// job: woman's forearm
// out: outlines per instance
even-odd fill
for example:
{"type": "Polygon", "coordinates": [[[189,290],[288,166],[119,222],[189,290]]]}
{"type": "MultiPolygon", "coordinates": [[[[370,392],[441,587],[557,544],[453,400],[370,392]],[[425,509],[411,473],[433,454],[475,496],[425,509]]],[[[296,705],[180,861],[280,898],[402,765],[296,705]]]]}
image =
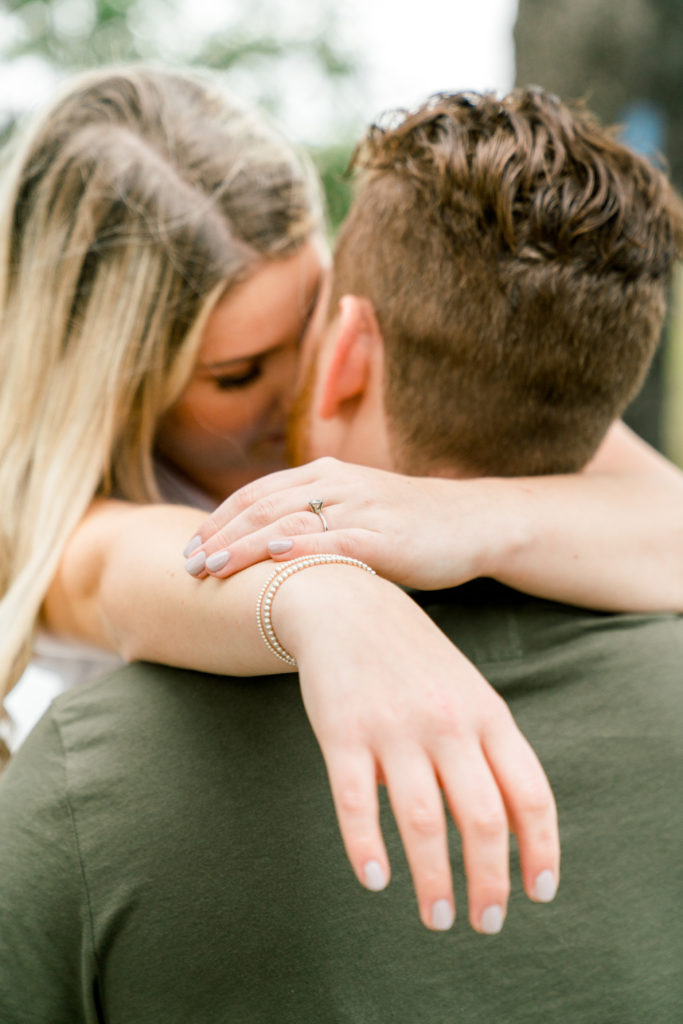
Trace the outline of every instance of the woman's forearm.
{"type": "Polygon", "coordinates": [[[209,579],[200,582],[185,573],[181,551],[189,535],[205,517],[203,512],[184,506],[156,505],[140,506],[118,501],[97,501],[71,538],[43,607],[43,624],[52,632],[116,652],[126,660],[148,660],[217,673],[247,675],[281,672],[284,666],[268,651],[257,632],[255,611],[256,595],[273,566],[261,563],[225,582],[209,579]]]}
{"type": "Polygon", "coordinates": [[[214,573],[223,579],[270,555],[276,561],[323,551],[349,554],[366,561],[388,579],[423,590],[455,586],[478,576],[492,576],[518,589],[547,598],[612,611],[683,611],[683,473],[620,424],[613,425],[594,460],[581,474],[523,478],[482,478],[412,477],[326,459],[266,477],[233,494],[198,530],[204,556],[219,554],[221,568],[214,573]],[[306,495],[323,497],[329,532],[322,532],[318,518],[306,509],[306,495]]]}
{"type": "MultiPolygon", "coordinates": [[[[509,883],[507,836],[512,821],[517,829],[525,890],[536,900],[538,877],[559,878],[559,843],[554,800],[541,766],[501,699],[468,660],[400,588],[355,566],[333,564],[308,568],[286,579],[272,603],[272,624],[280,641],[298,661],[303,702],[324,756],[347,854],[361,883],[376,890],[388,883],[390,870],[377,813],[377,776],[385,780],[411,868],[422,920],[430,928],[452,924],[454,910],[442,788],[454,807],[467,850],[469,911],[472,927],[483,931],[485,911],[492,899],[504,917],[509,883]],[[429,845],[411,823],[416,809],[430,818],[429,845]],[[435,916],[434,907],[446,907],[447,921],[435,916]],[[477,827],[485,806],[487,830],[477,827]]],[[[204,515],[191,509],[104,502],[95,505],[69,544],[44,609],[49,627],[113,649],[130,658],[145,658],[208,671],[244,674],[287,671],[287,666],[268,651],[256,629],[255,598],[272,565],[261,563],[226,580],[195,580],[184,571],[181,549],[204,515]]]]}
{"type": "Polygon", "coordinates": [[[502,533],[506,534],[505,521],[509,516],[509,545],[494,544],[492,563],[483,562],[483,571],[516,588],[551,599],[612,611],[683,611],[683,474],[619,424],[614,427],[592,464],[580,475],[481,482],[489,490],[489,500],[500,509],[502,533]]]}

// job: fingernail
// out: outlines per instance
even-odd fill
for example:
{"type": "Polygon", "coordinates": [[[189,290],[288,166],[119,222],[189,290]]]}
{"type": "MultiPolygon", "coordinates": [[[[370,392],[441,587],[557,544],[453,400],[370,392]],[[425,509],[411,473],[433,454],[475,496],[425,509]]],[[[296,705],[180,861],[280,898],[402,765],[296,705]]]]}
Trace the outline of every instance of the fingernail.
{"type": "Polygon", "coordinates": [[[386,887],[387,883],[387,879],[384,871],[378,861],[370,860],[364,866],[364,872],[365,884],[368,889],[372,891],[380,891],[386,887]]]}
{"type": "Polygon", "coordinates": [[[188,559],[192,554],[202,543],[202,539],[199,535],[195,535],[188,543],[183,552],[183,556],[188,559]]]}
{"type": "Polygon", "coordinates": [[[205,567],[206,561],[206,557],[204,552],[199,552],[185,562],[185,568],[190,575],[195,576],[199,574],[205,567]]]}
{"type": "Polygon", "coordinates": [[[432,909],[432,925],[435,930],[448,930],[453,925],[454,919],[454,912],[451,903],[445,899],[441,899],[434,903],[432,909]]]}
{"type": "Polygon", "coordinates": [[[271,554],[278,554],[283,553],[291,549],[293,545],[293,541],[289,539],[283,539],[281,540],[275,540],[268,543],[268,549],[271,554]]]}
{"type": "Polygon", "coordinates": [[[230,559],[230,552],[227,550],[221,550],[209,556],[206,560],[206,568],[211,572],[215,572],[220,570],[227,564],[230,559]]]}
{"type": "Polygon", "coordinates": [[[504,918],[503,909],[498,905],[493,905],[486,908],[481,915],[481,919],[480,926],[483,933],[491,935],[496,934],[502,930],[504,918]]]}
{"type": "Polygon", "coordinates": [[[539,874],[536,880],[534,888],[534,897],[541,902],[550,902],[555,897],[557,886],[553,873],[549,870],[545,870],[539,874]]]}

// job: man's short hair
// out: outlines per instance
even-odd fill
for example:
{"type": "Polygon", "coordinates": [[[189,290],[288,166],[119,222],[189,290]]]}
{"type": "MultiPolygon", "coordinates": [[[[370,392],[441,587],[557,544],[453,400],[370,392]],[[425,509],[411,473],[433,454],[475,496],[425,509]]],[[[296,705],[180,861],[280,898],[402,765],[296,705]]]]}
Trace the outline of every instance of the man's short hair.
{"type": "Polygon", "coordinates": [[[517,475],[578,470],[591,457],[607,429],[639,389],[660,335],[673,266],[683,247],[683,214],[680,200],[660,170],[622,145],[583,108],[573,109],[536,87],[516,90],[505,98],[469,93],[435,95],[414,113],[399,112],[388,122],[370,127],[352,160],[361,173],[359,190],[336,247],[333,306],[343,293],[365,295],[372,301],[387,349],[386,409],[400,468],[413,472],[454,465],[473,474],[517,475]]]}

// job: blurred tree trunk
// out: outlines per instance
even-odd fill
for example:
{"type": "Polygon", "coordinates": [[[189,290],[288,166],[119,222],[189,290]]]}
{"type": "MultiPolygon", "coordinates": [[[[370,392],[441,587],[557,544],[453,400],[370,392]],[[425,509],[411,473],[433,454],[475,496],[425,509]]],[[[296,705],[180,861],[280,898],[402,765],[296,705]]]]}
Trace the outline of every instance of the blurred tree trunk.
{"type": "MultiPolygon", "coordinates": [[[[564,99],[584,99],[604,122],[624,124],[624,141],[657,160],[655,150],[662,151],[679,192],[683,187],[683,0],[568,0],[520,0],[515,33],[518,84],[536,83],[557,93],[564,99]]],[[[664,403],[663,367],[671,362],[660,348],[642,392],[629,409],[625,418],[640,434],[657,447],[663,447],[664,403]]]]}

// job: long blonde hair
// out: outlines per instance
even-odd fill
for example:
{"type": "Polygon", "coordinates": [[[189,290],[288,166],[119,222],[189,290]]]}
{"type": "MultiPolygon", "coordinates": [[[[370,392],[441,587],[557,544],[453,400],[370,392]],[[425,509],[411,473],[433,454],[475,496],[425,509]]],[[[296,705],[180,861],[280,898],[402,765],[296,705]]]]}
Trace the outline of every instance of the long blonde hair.
{"type": "Polygon", "coordinates": [[[98,491],[145,503],[159,500],[152,459],[155,430],[160,416],[181,393],[191,373],[204,322],[217,298],[252,271],[259,260],[288,255],[305,242],[320,221],[315,175],[263,119],[201,78],[142,66],[89,73],[76,79],[26,135],[8,167],[0,192],[0,691],[7,693],[27,663],[40,608],[68,538],[98,491]]]}

